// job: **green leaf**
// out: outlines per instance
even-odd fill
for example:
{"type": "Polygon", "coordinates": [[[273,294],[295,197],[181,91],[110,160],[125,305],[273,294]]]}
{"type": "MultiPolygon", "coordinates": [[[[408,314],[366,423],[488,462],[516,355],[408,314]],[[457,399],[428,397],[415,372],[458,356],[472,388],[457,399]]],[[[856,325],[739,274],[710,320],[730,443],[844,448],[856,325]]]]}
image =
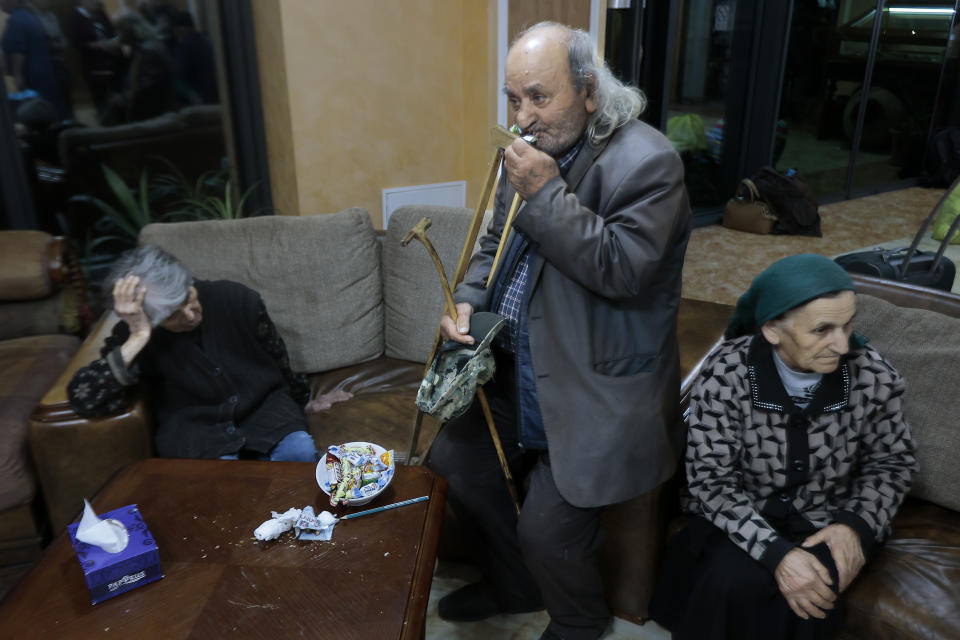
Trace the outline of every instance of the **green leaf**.
{"type": "Polygon", "coordinates": [[[126,211],[127,215],[132,219],[136,219],[136,213],[138,208],[130,189],[119,176],[111,169],[105,165],[101,165],[102,170],[109,186],[114,195],[126,211]]]}
{"type": "Polygon", "coordinates": [[[145,169],[140,176],[139,192],[140,194],[140,209],[136,212],[140,228],[144,227],[151,222],[148,186],[148,179],[147,172],[145,169]]]}
{"type": "Polygon", "coordinates": [[[88,204],[97,208],[126,233],[135,241],[139,235],[139,228],[132,224],[128,218],[119,211],[109,204],[93,196],[85,195],[75,195],[70,198],[69,203],[74,204],[81,203],[88,204]]]}

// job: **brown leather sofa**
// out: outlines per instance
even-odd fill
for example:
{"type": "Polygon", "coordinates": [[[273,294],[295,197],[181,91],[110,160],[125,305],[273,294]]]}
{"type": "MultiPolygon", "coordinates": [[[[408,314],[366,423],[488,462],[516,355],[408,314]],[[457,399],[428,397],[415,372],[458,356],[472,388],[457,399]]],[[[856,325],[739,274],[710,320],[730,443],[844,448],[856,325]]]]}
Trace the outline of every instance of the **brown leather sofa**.
{"type": "Polygon", "coordinates": [[[60,374],[80,345],[77,335],[83,332],[85,325],[84,289],[82,276],[71,245],[63,238],[57,238],[40,231],[2,231],[0,235],[0,566],[32,561],[40,552],[46,528],[42,509],[38,505],[35,476],[27,445],[28,420],[35,405],[60,374]]]}
{"type": "Polygon", "coordinates": [[[960,450],[960,431],[957,426],[956,385],[960,375],[960,295],[865,276],[853,275],[858,288],[858,314],[855,322],[858,330],[899,370],[906,380],[905,410],[917,448],[919,470],[908,498],[893,520],[891,537],[850,588],[847,597],[847,623],[839,637],[845,640],[868,638],[876,640],[944,640],[960,638],[960,450]]]}

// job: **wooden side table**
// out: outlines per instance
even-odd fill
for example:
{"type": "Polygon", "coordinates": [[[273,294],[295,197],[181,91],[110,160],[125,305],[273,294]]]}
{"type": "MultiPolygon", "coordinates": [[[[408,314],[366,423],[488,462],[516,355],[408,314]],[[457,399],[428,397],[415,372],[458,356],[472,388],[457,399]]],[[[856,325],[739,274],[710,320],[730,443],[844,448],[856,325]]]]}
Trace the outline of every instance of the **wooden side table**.
{"type": "Polygon", "coordinates": [[[319,512],[329,503],[314,479],[315,466],[309,463],[154,459],[138,462],[119,472],[92,502],[98,513],[136,502],[159,547],[165,578],[93,606],[75,552],[64,532],[0,605],[0,627],[8,637],[85,638],[108,631],[121,637],[206,638],[230,635],[246,638],[327,637],[422,638],[447,484],[424,467],[399,467],[392,483],[383,494],[366,507],[329,509],[338,515],[429,494],[431,500],[339,523],[330,542],[302,542],[286,534],[276,541],[257,542],[252,531],[274,511],[311,505],[319,512]]]}

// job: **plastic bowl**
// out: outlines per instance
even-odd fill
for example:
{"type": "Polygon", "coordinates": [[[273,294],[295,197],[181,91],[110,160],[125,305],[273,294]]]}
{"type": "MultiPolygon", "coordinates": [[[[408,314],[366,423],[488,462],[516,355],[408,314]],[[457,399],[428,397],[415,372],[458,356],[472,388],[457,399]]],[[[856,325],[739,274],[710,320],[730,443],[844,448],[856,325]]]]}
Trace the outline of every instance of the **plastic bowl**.
{"type": "Polygon", "coordinates": [[[331,445],[324,456],[322,456],[316,467],[316,479],[320,487],[327,495],[331,495],[331,479],[335,479],[335,475],[341,463],[341,457],[346,451],[363,450],[365,454],[372,452],[380,461],[385,461],[385,454],[389,454],[387,468],[381,472],[379,477],[375,482],[350,491],[350,495],[338,503],[347,506],[359,506],[367,504],[383,492],[392,480],[395,472],[395,462],[393,452],[389,452],[379,445],[367,442],[350,442],[339,445],[331,445]]]}

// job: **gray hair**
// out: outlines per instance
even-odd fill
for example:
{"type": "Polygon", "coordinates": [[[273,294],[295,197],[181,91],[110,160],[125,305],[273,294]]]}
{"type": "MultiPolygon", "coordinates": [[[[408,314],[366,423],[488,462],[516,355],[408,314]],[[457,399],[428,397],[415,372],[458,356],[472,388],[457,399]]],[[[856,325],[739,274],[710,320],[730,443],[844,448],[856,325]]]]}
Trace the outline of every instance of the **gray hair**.
{"type": "Polygon", "coordinates": [[[156,327],[179,309],[185,302],[193,282],[193,276],[187,267],[174,256],[155,245],[149,244],[126,252],[113,264],[104,284],[108,304],[111,309],[114,305],[112,292],[116,282],[124,277],[132,275],[140,277],[141,285],[147,286],[147,293],[143,303],[144,310],[152,325],[156,327]]]}
{"type": "Polygon", "coordinates": [[[553,28],[561,30],[567,37],[568,60],[572,82],[576,91],[593,89],[597,107],[589,119],[586,130],[589,142],[593,145],[597,145],[610,137],[617,128],[640,115],[646,108],[647,101],[642,91],[636,87],[624,84],[613,75],[609,68],[599,57],[587,32],[554,22],[546,21],[536,24],[520,33],[514,41],[514,44],[527,34],[542,28],[553,28]]]}

